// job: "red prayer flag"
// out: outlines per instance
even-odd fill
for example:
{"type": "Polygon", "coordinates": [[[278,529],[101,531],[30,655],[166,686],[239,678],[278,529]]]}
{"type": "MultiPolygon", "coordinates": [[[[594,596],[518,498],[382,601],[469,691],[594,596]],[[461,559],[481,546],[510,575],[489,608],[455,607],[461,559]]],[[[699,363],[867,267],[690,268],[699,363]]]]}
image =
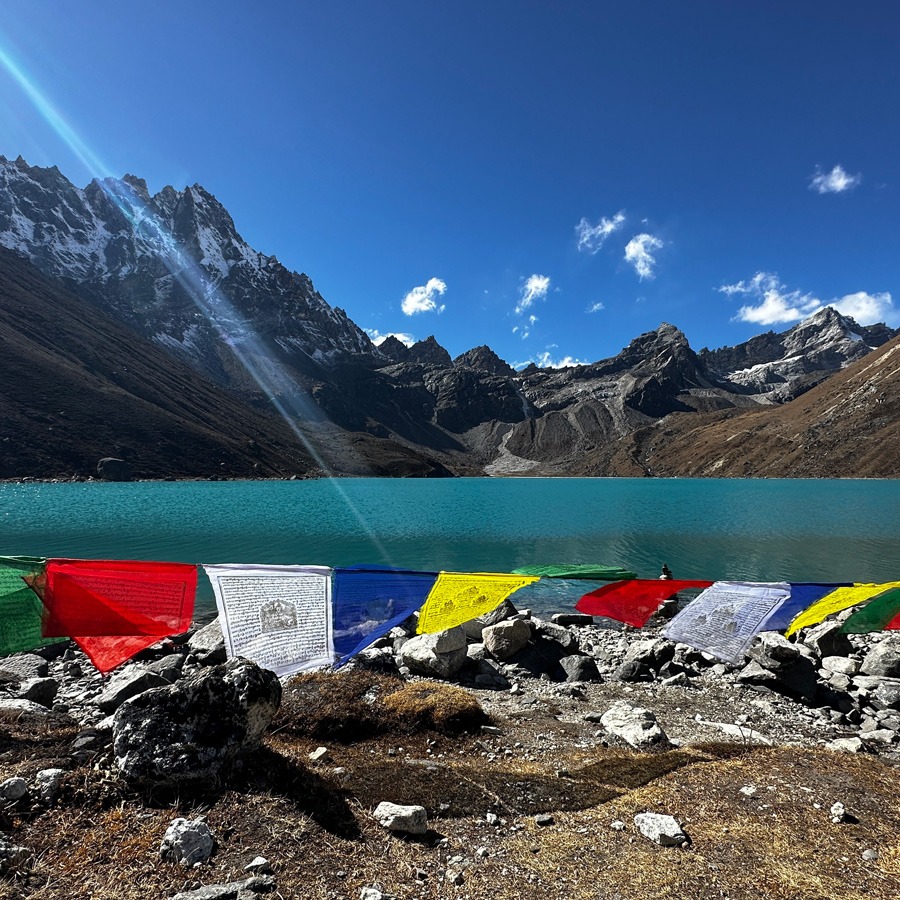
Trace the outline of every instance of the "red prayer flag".
{"type": "Polygon", "coordinates": [[[98,670],[107,672],[164,637],[187,631],[192,621],[197,581],[196,565],[156,562],[51,559],[47,564],[45,573],[33,584],[45,606],[44,637],[70,636],[87,655],[98,670]]]}
{"type": "Polygon", "coordinates": [[[609,584],[583,596],[576,605],[576,609],[585,614],[611,618],[636,627],[642,627],[663,602],[682,590],[708,588],[713,582],[696,580],[633,579],[609,584]]]}
{"type": "Polygon", "coordinates": [[[884,627],[884,630],[900,630],[900,613],[899,613],[891,619],[884,627]]]}

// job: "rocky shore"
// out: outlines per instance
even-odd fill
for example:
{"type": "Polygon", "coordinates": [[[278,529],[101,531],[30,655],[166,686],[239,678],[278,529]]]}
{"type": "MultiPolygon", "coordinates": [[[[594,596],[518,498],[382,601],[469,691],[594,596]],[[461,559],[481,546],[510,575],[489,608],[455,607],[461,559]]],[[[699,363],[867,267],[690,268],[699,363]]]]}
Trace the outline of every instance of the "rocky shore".
{"type": "MultiPolygon", "coordinates": [[[[856,841],[846,864],[866,896],[895,896],[900,872],[900,840],[878,837],[882,826],[900,835],[897,764],[900,759],[900,634],[842,635],[839,618],[804,631],[792,642],[773,632],[759,636],[744,664],[735,668],[660,636],[666,611],[643,630],[569,613],[544,621],[507,603],[491,614],[440,634],[414,636],[414,621],[379,640],[341,671],[301,676],[284,683],[246,660],[226,660],[218,623],[163,642],[104,679],[68,642],[0,660],[0,897],[178,897],[184,900],[249,897],[275,890],[282,897],[598,897],[585,868],[570,871],[563,861],[576,844],[594,858],[609,844],[606,864],[585,863],[613,876],[623,849],[637,861],[649,852],[680,853],[674,866],[698,864],[704,826],[695,816],[710,791],[728,790],[709,814],[718,823],[731,802],[744,805],[744,816],[766,816],[781,803],[807,811],[822,827],[842,827],[830,839],[856,841]],[[71,863],[81,855],[99,874],[95,878],[71,863]],[[699,792],[695,805],[685,805],[685,783],[699,792]],[[540,865],[556,858],[556,875],[540,865]]],[[[705,849],[702,863],[731,885],[729,897],[751,896],[759,886],[739,864],[716,861],[705,849]]],[[[695,872],[672,897],[719,896],[695,872]]],[[[746,836],[732,851],[755,858],[764,851],[746,836]]],[[[609,897],[632,897],[636,884],[623,877],[609,897]]],[[[800,897],[856,896],[834,892],[785,894],[800,897]]],[[[776,831],[792,817],[783,810],[771,825],[776,831]]],[[[810,823],[791,824],[798,842],[810,823]]]]}

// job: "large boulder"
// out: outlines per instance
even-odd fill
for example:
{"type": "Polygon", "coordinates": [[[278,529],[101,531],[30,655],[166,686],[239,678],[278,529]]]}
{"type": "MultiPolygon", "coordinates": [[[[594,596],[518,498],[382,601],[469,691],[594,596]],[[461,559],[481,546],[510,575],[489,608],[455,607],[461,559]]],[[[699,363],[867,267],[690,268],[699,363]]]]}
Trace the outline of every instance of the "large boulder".
{"type": "Polygon", "coordinates": [[[126,700],[152,688],[164,686],[169,683],[162,676],[139,665],[131,665],[115,673],[95,701],[100,710],[107,713],[112,713],[126,700]]]}
{"type": "Polygon", "coordinates": [[[257,745],[280,704],[282,687],[276,675],[245,659],[236,658],[223,665],[207,668],[174,684],[150,689],[126,701],[118,708],[113,721],[113,744],[115,761],[123,778],[141,785],[170,787],[207,783],[225,775],[237,759],[257,745]]]}
{"type": "Polygon", "coordinates": [[[634,642],[628,647],[623,661],[614,674],[616,680],[627,682],[632,682],[646,680],[653,680],[659,669],[667,662],[671,661],[674,655],[675,649],[671,642],[660,639],[647,639],[634,642]]]}
{"type": "Polygon", "coordinates": [[[600,718],[600,723],[609,734],[620,738],[636,749],[642,749],[657,744],[667,742],[667,737],[659,725],[653,712],[643,708],[633,706],[625,701],[618,701],[600,718]]]}
{"type": "Polygon", "coordinates": [[[456,627],[442,632],[418,635],[407,641],[400,650],[400,661],[414,673],[433,677],[446,678],[451,677],[459,672],[467,660],[465,632],[462,627],[456,627]]]}
{"type": "Polygon", "coordinates": [[[887,642],[882,642],[873,647],[866,655],[861,663],[860,670],[865,675],[896,678],[900,676],[900,652],[897,647],[887,642]]]}
{"type": "Polygon", "coordinates": [[[460,625],[465,631],[467,639],[471,641],[481,642],[483,629],[487,627],[508,619],[518,614],[516,607],[507,599],[492,610],[485,614],[460,625]]]}
{"type": "Polygon", "coordinates": [[[485,647],[496,659],[505,660],[512,656],[528,644],[532,636],[532,629],[526,621],[521,619],[510,619],[484,628],[482,632],[482,639],[485,647]]]}
{"type": "Polygon", "coordinates": [[[226,650],[221,626],[218,617],[191,636],[188,642],[189,650],[202,665],[216,665],[226,662],[226,650]]]}
{"type": "Polygon", "coordinates": [[[819,658],[832,657],[847,657],[852,651],[852,646],[847,636],[842,630],[843,622],[828,620],[810,628],[802,630],[800,638],[805,645],[814,651],[819,658]]]}

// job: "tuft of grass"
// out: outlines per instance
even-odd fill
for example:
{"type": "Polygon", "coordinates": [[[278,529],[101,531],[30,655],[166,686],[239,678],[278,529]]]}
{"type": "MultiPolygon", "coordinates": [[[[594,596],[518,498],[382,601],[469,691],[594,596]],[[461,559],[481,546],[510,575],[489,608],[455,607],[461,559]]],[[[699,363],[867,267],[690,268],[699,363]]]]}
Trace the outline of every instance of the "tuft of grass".
{"type": "Polygon", "coordinates": [[[427,730],[450,735],[477,730],[490,721],[475,696],[464,689],[434,682],[406,683],[398,690],[382,699],[383,705],[400,730],[413,732],[427,730]]]}

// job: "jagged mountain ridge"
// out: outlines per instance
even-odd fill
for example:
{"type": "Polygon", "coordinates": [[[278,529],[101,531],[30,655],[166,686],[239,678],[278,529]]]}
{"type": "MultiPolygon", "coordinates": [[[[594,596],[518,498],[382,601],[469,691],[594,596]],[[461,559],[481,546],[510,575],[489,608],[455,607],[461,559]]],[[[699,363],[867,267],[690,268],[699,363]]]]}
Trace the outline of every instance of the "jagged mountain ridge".
{"type": "Polygon", "coordinates": [[[239,235],[227,210],[199,184],[177,191],[169,185],[151,197],[144,181],[133,176],[93,181],[81,191],[55,168],[30,167],[21,157],[12,162],[0,155],[0,244],[30,259],[43,273],[69,281],[77,292],[109,314],[181,358],[218,383],[241,389],[257,389],[235,357],[238,352],[265,366],[272,358],[285,365],[295,379],[318,372],[317,364],[342,355],[367,355],[375,351],[367,335],[339,309],[332,308],[315,290],[308,276],[287,270],[275,257],[254,251],[239,235]]]}
{"type": "Polygon", "coordinates": [[[329,306],[306,278],[246,245],[226,209],[198,184],[178,191],[168,186],[151,197],[144,182],[134,176],[96,181],[79,191],[56,169],[43,169],[0,157],[0,245],[11,248],[104,312],[259,408],[270,409],[272,395],[299,421],[354,433],[364,459],[334,460],[336,471],[364,472],[366,455],[377,444],[377,458],[388,445],[407,462],[418,458],[424,471],[448,470],[462,474],[567,474],[591,457],[602,470],[623,438],[675,412],[703,412],[779,404],[801,393],[896,333],[882,325],[863,328],[829,308],[780,335],[761,335],[733,348],[693,352],[682,332],[667,323],[635,339],[619,354],[586,366],[557,370],[530,366],[518,374],[486,346],[477,347],[453,359],[433,336],[408,347],[390,337],[377,349],[343,311],[329,306]],[[263,372],[263,386],[247,372],[263,372]]]}

